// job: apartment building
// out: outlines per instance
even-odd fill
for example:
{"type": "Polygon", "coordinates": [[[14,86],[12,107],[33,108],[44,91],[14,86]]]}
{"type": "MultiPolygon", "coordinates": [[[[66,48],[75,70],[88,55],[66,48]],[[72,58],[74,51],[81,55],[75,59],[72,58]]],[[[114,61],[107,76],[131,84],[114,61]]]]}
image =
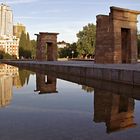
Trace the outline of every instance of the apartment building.
{"type": "Polygon", "coordinates": [[[0,50],[11,55],[11,56],[15,56],[18,60],[19,56],[19,38],[17,38],[14,36],[12,37],[4,37],[0,39],[0,50]]]}
{"type": "Polygon", "coordinates": [[[7,36],[12,36],[13,34],[13,13],[10,7],[9,6],[2,3],[0,6],[0,36],[6,35],[7,36]]]}

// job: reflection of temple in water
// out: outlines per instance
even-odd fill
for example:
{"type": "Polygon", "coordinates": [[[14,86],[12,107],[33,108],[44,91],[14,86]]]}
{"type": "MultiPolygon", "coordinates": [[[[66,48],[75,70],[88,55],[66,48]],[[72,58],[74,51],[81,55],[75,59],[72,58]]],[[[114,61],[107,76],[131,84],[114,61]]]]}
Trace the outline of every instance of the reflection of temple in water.
{"type": "Polygon", "coordinates": [[[98,123],[100,122],[104,122],[106,123],[107,131],[108,133],[120,130],[127,128],[130,128],[135,126],[134,119],[133,114],[134,116],[134,99],[130,98],[126,97],[128,96],[123,96],[111,93],[112,92],[108,92],[101,90],[99,90],[95,89],[94,96],[94,121],[98,123]]]}
{"type": "Polygon", "coordinates": [[[12,76],[7,76],[3,75],[5,76],[0,76],[0,107],[4,107],[8,105],[8,103],[9,105],[12,98],[12,76]]]}
{"type": "Polygon", "coordinates": [[[36,91],[39,91],[39,94],[46,93],[57,93],[56,88],[56,77],[51,76],[47,75],[47,76],[43,74],[40,74],[36,73],[36,91]]]}

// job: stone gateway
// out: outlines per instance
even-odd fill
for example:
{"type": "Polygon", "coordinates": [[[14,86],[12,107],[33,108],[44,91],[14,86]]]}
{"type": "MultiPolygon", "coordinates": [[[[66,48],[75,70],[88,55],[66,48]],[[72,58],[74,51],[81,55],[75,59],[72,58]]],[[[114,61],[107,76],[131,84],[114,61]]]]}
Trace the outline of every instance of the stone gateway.
{"type": "Polygon", "coordinates": [[[37,45],[36,54],[36,58],[37,60],[41,60],[56,61],[57,59],[57,37],[58,33],[51,33],[45,32],[41,32],[38,34],[34,34],[37,35],[37,45]]]}
{"type": "Polygon", "coordinates": [[[98,63],[136,63],[137,61],[137,15],[140,14],[140,11],[137,11],[126,9],[115,7],[110,7],[110,12],[109,16],[107,15],[97,15],[97,20],[96,39],[96,43],[95,58],[95,62],[98,63]]]}

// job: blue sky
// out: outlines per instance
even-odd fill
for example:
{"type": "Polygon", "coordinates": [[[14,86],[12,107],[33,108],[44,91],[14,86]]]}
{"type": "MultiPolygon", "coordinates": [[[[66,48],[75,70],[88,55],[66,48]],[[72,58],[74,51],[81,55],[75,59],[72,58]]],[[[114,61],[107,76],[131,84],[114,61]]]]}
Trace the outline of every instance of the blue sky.
{"type": "MultiPolygon", "coordinates": [[[[88,23],[92,23],[96,24],[96,15],[101,14],[109,14],[110,9],[109,8],[110,6],[114,6],[135,10],[140,10],[140,1],[138,0],[85,0],[0,0],[0,3],[5,2],[12,8],[14,16],[14,23],[18,23],[16,22],[22,23],[26,26],[27,30],[30,34],[31,38],[37,38],[33,35],[41,31],[48,32],[56,32],[60,33],[58,36],[58,41],[60,41],[64,40],[71,43],[75,41],[77,41],[76,33],[78,33],[80,29],[81,31],[83,26],[87,25],[88,23]]],[[[138,23],[138,29],[140,29],[140,23],[138,23]]],[[[138,21],[140,22],[140,17],[138,17],[138,21]]]]}

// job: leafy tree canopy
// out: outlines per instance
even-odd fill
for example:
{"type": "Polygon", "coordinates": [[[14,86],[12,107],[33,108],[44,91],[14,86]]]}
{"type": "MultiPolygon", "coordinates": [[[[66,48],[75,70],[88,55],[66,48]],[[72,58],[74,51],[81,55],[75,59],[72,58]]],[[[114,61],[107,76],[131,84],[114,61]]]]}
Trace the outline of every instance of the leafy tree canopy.
{"type": "Polygon", "coordinates": [[[81,55],[85,55],[86,56],[90,54],[94,54],[95,48],[96,32],[96,26],[94,24],[90,24],[90,23],[86,26],[84,26],[82,31],[79,31],[79,33],[77,33],[77,39],[78,37],[77,46],[77,50],[80,55],[81,57],[81,55]]]}
{"type": "Polygon", "coordinates": [[[34,40],[30,40],[30,38],[29,33],[25,34],[27,33],[22,32],[19,43],[19,57],[22,58],[22,57],[27,58],[31,58],[35,57],[35,53],[36,41],[34,40]]]}
{"type": "Polygon", "coordinates": [[[3,52],[5,51],[0,51],[0,59],[16,59],[16,56],[13,55],[12,57],[10,54],[3,52]]]}
{"type": "Polygon", "coordinates": [[[77,47],[76,43],[71,43],[73,44],[67,44],[67,47],[63,48],[59,48],[58,50],[59,58],[68,58],[66,57],[70,58],[74,58],[78,56],[77,47]]]}

